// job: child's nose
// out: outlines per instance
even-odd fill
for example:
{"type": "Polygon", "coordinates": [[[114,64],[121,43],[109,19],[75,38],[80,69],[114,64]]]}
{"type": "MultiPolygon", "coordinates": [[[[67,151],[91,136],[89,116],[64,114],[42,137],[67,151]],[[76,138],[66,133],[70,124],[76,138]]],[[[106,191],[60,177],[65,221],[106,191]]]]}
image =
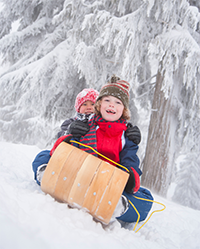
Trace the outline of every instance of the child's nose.
{"type": "Polygon", "coordinates": [[[109,106],[114,107],[114,103],[110,102],[109,105],[109,106]]]}

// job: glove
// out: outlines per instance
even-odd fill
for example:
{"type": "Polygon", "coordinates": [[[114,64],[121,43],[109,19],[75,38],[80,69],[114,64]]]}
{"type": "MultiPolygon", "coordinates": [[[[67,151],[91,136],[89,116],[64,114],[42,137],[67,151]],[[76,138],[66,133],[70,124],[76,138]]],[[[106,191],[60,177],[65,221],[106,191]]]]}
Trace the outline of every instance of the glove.
{"type": "Polygon", "coordinates": [[[75,137],[80,137],[85,135],[89,132],[90,128],[86,120],[86,122],[84,121],[76,120],[70,124],[68,130],[69,134],[73,134],[71,135],[75,137]]]}
{"type": "Polygon", "coordinates": [[[137,126],[133,126],[131,125],[133,124],[129,123],[128,122],[127,129],[125,132],[125,136],[129,138],[128,139],[132,141],[136,144],[138,145],[140,143],[141,139],[141,134],[139,128],[137,126]]]}
{"type": "Polygon", "coordinates": [[[133,194],[134,193],[135,183],[135,177],[132,169],[130,169],[129,172],[129,178],[125,187],[125,191],[130,194],[133,194]]]}

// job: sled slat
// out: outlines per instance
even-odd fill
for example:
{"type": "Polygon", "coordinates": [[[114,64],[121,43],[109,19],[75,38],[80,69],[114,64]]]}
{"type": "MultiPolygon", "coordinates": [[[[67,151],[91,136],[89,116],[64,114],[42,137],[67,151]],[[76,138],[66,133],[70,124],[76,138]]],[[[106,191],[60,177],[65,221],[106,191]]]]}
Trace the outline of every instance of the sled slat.
{"type": "Polygon", "coordinates": [[[61,201],[68,202],[68,196],[75,179],[78,172],[82,165],[82,164],[87,156],[87,154],[85,153],[76,153],[76,149],[74,146],[74,150],[73,150],[70,155],[65,162],[63,167],[58,178],[58,180],[54,193],[55,198],[61,201]]]}
{"type": "Polygon", "coordinates": [[[58,178],[62,168],[63,168],[65,162],[74,148],[72,146],[68,147],[66,143],[60,143],[53,155],[50,159],[42,179],[41,186],[42,191],[47,192],[49,193],[47,194],[53,195],[55,190],[56,184],[58,180],[58,178]]]}
{"type": "Polygon", "coordinates": [[[94,214],[99,205],[99,204],[107,186],[113,173],[115,168],[110,165],[111,167],[108,168],[108,164],[106,162],[102,161],[99,168],[95,175],[86,195],[85,199],[83,203],[83,207],[90,211],[91,214],[94,214]]]}
{"type": "Polygon", "coordinates": [[[124,189],[129,176],[126,172],[119,170],[116,167],[115,170],[111,179],[107,187],[104,195],[99,206],[93,216],[100,220],[102,219],[103,222],[107,224],[109,222],[116,207],[120,197],[124,189]],[[103,216],[103,220],[102,218],[103,216]]]}
{"type": "Polygon", "coordinates": [[[88,156],[83,163],[82,166],[79,171],[71,189],[68,200],[68,203],[72,205],[73,206],[81,207],[83,204],[84,199],[92,181],[96,172],[97,171],[100,164],[101,164],[101,160],[89,154],[88,156]]]}

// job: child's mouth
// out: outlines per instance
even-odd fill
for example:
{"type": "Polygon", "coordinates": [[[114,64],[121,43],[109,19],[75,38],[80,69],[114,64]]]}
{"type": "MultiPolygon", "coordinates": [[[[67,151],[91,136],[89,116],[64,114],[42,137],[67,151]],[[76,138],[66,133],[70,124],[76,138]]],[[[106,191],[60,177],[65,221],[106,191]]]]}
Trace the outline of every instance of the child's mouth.
{"type": "Polygon", "coordinates": [[[110,114],[114,114],[117,113],[111,110],[107,110],[106,112],[110,114]]]}

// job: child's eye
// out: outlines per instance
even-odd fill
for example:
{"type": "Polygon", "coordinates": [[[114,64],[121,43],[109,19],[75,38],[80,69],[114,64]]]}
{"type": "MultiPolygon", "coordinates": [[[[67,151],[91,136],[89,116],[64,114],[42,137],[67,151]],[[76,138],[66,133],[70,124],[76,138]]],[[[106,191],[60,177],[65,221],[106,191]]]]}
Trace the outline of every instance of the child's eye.
{"type": "Polygon", "coordinates": [[[121,105],[122,103],[119,101],[116,102],[116,103],[121,105]]]}

